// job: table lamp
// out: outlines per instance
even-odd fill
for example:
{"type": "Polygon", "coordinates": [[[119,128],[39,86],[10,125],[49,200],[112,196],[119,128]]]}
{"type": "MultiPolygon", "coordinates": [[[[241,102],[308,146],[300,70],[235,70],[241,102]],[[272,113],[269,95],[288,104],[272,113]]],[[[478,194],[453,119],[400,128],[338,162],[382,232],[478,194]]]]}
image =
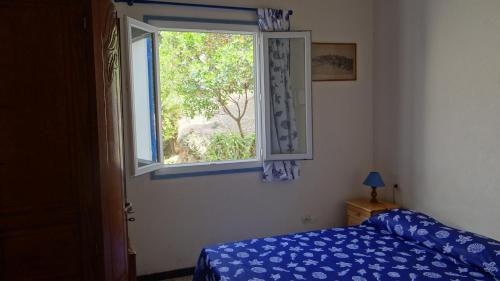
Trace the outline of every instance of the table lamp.
{"type": "Polygon", "coordinates": [[[378,203],[377,196],[376,188],[380,187],[384,187],[385,185],[379,173],[373,171],[368,173],[368,175],[364,181],[363,184],[372,188],[371,197],[370,203],[378,203]]]}

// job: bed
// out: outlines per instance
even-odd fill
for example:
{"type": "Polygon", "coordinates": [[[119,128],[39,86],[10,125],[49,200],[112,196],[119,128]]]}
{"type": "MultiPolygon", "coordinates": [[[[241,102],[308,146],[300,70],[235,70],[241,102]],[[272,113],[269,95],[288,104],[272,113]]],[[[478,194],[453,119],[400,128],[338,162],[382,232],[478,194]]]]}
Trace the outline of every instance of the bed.
{"type": "Polygon", "coordinates": [[[214,245],[203,249],[198,260],[193,281],[215,281],[238,280],[252,281],[273,280],[352,280],[356,281],[371,280],[448,280],[452,281],[467,280],[500,280],[500,243],[492,239],[446,226],[432,218],[420,213],[404,209],[395,209],[374,216],[357,227],[335,228],[214,245]]]}

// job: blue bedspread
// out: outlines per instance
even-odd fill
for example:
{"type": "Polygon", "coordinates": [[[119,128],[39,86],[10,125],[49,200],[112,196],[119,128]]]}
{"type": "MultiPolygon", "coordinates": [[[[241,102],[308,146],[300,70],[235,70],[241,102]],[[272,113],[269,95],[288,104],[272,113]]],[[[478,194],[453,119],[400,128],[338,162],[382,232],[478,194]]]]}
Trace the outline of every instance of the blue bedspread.
{"type": "Polygon", "coordinates": [[[500,242],[471,233],[450,228],[425,215],[402,209],[397,209],[375,216],[359,226],[343,228],[337,228],[221,244],[203,249],[200,256],[193,281],[212,280],[216,281],[235,280],[255,281],[268,280],[352,280],[356,281],[371,280],[500,280],[499,268],[500,262],[500,242]]]}

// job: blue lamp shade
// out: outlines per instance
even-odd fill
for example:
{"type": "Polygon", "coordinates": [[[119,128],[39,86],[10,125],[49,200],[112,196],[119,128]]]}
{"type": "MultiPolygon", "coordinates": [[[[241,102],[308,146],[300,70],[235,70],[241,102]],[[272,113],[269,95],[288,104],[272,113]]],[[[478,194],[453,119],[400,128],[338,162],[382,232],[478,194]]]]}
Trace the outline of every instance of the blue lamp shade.
{"type": "Polygon", "coordinates": [[[385,185],[382,179],[382,178],[378,172],[370,172],[367,177],[364,181],[363,184],[367,186],[374,187],[384,187],[385,185]]]}

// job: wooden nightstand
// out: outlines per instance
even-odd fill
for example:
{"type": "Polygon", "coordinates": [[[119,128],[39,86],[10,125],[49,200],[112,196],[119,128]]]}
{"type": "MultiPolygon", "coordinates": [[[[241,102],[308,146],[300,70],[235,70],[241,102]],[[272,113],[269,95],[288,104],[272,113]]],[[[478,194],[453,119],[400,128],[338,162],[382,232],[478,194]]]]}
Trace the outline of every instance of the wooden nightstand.
{"type": "Polygon", "coordinates": [[[361,224],[365,220],[378,213],[382,212],[386,210],[398,208],[400,207],[399,205],[379,200],[379,203],[371,203],[369,199],[355,199],[346,201],[347,207],[347,225],[349,226],[361,224]]]}

